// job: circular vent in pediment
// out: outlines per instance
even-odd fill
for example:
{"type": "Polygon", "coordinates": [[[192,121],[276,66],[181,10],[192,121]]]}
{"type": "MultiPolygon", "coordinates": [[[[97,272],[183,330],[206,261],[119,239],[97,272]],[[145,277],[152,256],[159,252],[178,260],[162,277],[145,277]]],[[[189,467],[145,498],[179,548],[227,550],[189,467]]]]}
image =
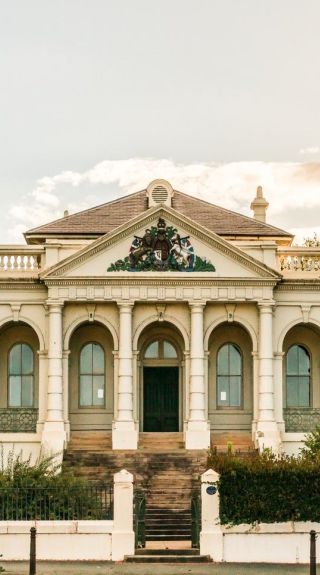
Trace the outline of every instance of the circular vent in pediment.
{"type": "Polygon", "coordinates": [[[155,180],[148,185],[147,191],[148,201],[149,207],[154,206],[158,204],[163,204],[171,206],[171,199],[173,195],[173,189],[170,183],[165,180],[155,180]]]}

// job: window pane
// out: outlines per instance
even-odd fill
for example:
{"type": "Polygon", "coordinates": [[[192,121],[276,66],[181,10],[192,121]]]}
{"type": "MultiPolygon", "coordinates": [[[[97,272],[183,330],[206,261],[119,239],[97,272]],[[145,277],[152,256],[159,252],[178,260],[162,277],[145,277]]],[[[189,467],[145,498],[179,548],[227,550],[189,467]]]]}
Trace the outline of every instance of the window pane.
{"type": "Polygon", "coordinates": [[[95,374],[104,374],[104,351],[102,347],[98,344],[93,344],[93,361],[92,372],[95,374]]]}
{"type": "Polygon", "coordinates": [[[93,344],[89,343],[82,348],[80,356],[80,374],[91,374],[92,372],[92,345],[93,344]]]}
{"type": "Polygon", "coordinates": [[[105,403],[104,392],[104,376],[102,375],[98,375],[93,376],[93,405],[98,406],[102,405],[102,407],[105,403]]]}
{"type": "Polygon", "coordinates": [[[20,407],[21,405],[21,377],[19,376],[10,376],[9,381],[9,406],[12,407],[20,407]]]}
{"type": "Polygon", "coordinates": [[[22,374],[28,375],[29,374],[33,374],[33,352],[29,345],[23,344],[22,343],[21,349],[22,363],[21,368],[22,366],[22,374]]]}
{"type": "Polygon", "coordinates": [[[309,387],[310,389],[309,382],[309,377],[307,376],[305,377],[300,377],[299,380],[299,406],[304,407],[309,407],[310,401],[310,396],[309,387]]]}
{"type": "Polygon", "coordinates": [[[239,351],[234,345],[230,344],[229,347],[229,351],[230,371],[230,375],[241,375],[241,355],[239,351]]]}
{"type": "Polygon", "coordinates": [[[229,386],[228,377],[220,376],[218,376],[218,380],[217,391],[218,392],[217,403],[218,406],[228,406],[229,404],[229,386]]]}
{"type": "Polygon", "coordinates": [[[297,375],[298,373],[298,346],[293,346],[288,350],[287,355],[287,374],[290,375],[297,375]]]}
{"type": "Polygon", "coordinates": [[[175,358],[178,356],[174,347],[170,342],[164,340],[163,349],[164,358],[175,358]]]}
{"type": "Polygon", "coordinates": [[[218,375],[227,375],[229,372],[229,365],[228,357],[229,359],[228,349],[228,345],[223,345],[225,346],[221,347],[218,353],[217,370],[218,375]]]}
{"type": "Polygon", "coordinates": [[[11,348],[9,356],[9,374],[12,375],[20,375],[21,373],[21,344],[16,344],[11,348]]]}
{"type": "Polygon", "coordinates": [[[299,397],[298,390],[299,378],[296,376],[288,376],[287,379],[287,406],[290,407],[294,407],[299,406],[299,397]]]}
{"type": "Polygon", "coordinates": [[[92,376],[90,375],[81,375],[80,378],[80,406],[91,406],[92,404],[92,376]]]}
{"type": "Polygon", "coordinates": [[[22,379],[22,406],[25,407],[32,407],[33,405],[33,376],[23,376],[22,379]]]}
{"type": "Polygon", "coordinates": [[[304,375],[309,375],[310,363],[310,359],[306,349],[301,346],[297,346],[298,348],[298,356],[299,374],[304,375]]]}
{"type": "Polygon", "coordinates": [[[158,358],[159,354],[159,342],[157,341],[155,341],[151,343],[146,350],[145,355],[146,358],[158,358]]]}
{"type": "Polygon", "coordinates": [[[237,376],[231,376],[230,379],[229,387],[230,399],[229,405],[233,407],[240,407],[241,405],[241,377],[237,376]]]}

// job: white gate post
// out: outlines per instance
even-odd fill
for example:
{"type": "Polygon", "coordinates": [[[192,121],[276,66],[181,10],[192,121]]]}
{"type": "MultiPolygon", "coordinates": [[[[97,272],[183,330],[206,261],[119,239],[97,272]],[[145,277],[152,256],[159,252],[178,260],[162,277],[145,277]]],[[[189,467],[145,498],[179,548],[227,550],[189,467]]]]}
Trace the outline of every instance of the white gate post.
{"type": "Polygon", "coordinates": [[[216,486],[211,484],[218,482],[219,478],[219,474],[210,469],[201,475],[201,521],[200,544],[200,555],[210,555],[213,560],[219,562],[223,561],[223,536],[220,523],[219,510],[219,496],[216,486]],[[212,493],[212,488],[216,488],[215,493],[212,493]]]}
{"type": "Polygon", "coordinates": [[[117,561],[123,560],[125,555],[134,555],[135,539],[133,528],[133,475],[124,469],[114,475],[114,507],[112,541],[112,560],[117,561]]]}

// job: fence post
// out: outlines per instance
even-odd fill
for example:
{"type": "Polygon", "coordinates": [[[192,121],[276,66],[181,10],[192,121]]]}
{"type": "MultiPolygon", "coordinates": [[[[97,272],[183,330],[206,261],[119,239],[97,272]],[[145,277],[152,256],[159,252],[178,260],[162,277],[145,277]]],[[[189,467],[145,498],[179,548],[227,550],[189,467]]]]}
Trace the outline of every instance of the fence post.
{"type": "Polygon", "coordinates": [[[30,532],[30,556],[29,571],[29,575],[35,575],[36,573],[36,529],[35,527],[31,527],[30,532]]]}
{"type": "Polygon", "coordinates": [[[316,533],[313,529],[310,532],[310,575],[316,575],[316,533]]]}
{"type": "Polygon", "coordinates": [[[114,512],[113,521],[112,544],[112,560],[117,561],[123,560],[124,556],[134,554],[134,545],[135,539],[133,527],[133,475],[124,469],[114,475],[114,512]]]}
{"type": "Polygon", "coordinates": [[[217,488],[214,484],[219,480],[219,474],[210,469],[201,475],[201,522],[200,545],[200,555],[210,555],[213,560],[219,562],[223,561],[223,537],[219,515],[219,496],[217,488]]]}

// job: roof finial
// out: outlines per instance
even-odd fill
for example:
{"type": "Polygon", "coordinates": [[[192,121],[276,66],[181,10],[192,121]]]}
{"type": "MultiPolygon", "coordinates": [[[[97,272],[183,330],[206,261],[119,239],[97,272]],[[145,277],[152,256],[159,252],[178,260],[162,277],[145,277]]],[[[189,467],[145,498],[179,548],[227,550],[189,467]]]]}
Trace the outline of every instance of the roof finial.
{"type": "Polygon", "coordinates": [[[263,196],[263,190],[262,186],[258,186],[257,189],[256,196],[252,202],[250,208],[253,210],[255,219],[262,222],[266,222],[266,211],[269,205],[269,204],[263,196]]]}

